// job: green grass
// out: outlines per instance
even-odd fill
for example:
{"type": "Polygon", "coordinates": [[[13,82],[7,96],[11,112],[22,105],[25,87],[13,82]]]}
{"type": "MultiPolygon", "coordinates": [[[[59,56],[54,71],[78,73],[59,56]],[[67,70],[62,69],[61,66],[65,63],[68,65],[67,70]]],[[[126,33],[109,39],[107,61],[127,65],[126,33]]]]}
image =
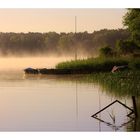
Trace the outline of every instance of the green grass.
{"type": "Polygon", "coordinates": [[[73,61],[69,61],[60,63],[56,66],[56,69],[61,69],[78,71],[78,73],[85,71],[88,73],[93,73],[88,76],[85,76],[84,79],[85,80],[97,83],[100,85],[101,85],[102,89],[107,91],[109,93],[117,94],[114,96],[121,96],[119,97],[126,95],[130,96],[135,95],[139,95],[140,93],[140,58],[96,58],[89,58],[87,59],[73,61]],[[128,65],[129,70],[128,68],[127,70],[114,73],[111,73],[113,66],[117,65],[115,66],[124,65],[128,65]]]}
{"type": "Polygon", "coordinates": [[[68,69],[77,70],[93,72],[108,72],[112,70],[113,66],[118,65],[116,66],[123,65],[127,65],[131,68],[136,69],[140,69],[140,59],[135,59],[119,58],[104,58],[106,59],[100,58],[89,58],[87,59],[73,61],[75,60],[73,60],[65,62],[62,62],[56,65],[56,69],[68,69]]]}
{"type": "MultiPolygon", "coordinates": [[[[122,99],[128,97],[135,96],[137,101],[137,107],[139,108],[140,106],[140,62],[140,58],[135,59],[133,58],[116,58],[110,59],[112,58],[104,59],[97,58],[95,59],[91,58],[89,59],[81,60],[64,62],[60,63],[55,67],[58,69],[69,69],[91,71],[93,72],[93,74],[89,74],[82,77],[82,80],[85,82],[95,83],[99,85],[102,90],[106,92],[105,93],[113,97],[118,97],[116,98],[122,99]],[[127,69],[127,70],[114,73],[111,73],[111,70],[114,65],[128,65],[129,69],[127,69]]],[[[139,131],[140,129],[140,118],[139,116],[137,119],[137,122],[135,126],[135,130],[139,131]]],[[[111,114],[109,114],[113,121],[116,118],[111,114]]],[[[138,113],[140,117],[140,115],[139,109],[138,109],[138,113]]]]}

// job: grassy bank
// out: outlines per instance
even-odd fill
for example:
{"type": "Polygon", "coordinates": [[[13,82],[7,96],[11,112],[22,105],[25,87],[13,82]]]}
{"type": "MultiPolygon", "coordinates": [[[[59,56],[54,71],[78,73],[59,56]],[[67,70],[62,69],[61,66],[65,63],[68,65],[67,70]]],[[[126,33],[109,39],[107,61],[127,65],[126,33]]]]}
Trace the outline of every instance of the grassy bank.
{"type": "Polygon", "coordinates": [[[69,70],[67,71],[71,70],[75,72],[83,74],[84,72],[91,75],[87,76],[85,76],[85,81],[87,80],[93,82],[99,83],[99,86],[100,84],[102,88],[110,93],[116,93],[117,96],[121,96],[128,95],[133,96],[131,95],[136,95],[140,94],[140,58],[104,58],[106,59],[100,58],[91,58],[87,59],[73,61],[69,61],[60,63],[56,66],[56,69],[62,69],[66,71],[69,70]],[[124,65],[128,65],[128,69],[127,69],[124,71],[113,73],[111,73],[112,67],[116,65],[117,66],[124,65]]]}
{"type": "MultiPolygon", "coordinates": [[[[89,82],[98,84],[100,86],[101,90],[106,91],[104,92],[112,97],[113,97],[121,99],[126,99],[128,96],[131,100],[133,95],[134,96],[135,96],[137,107],[138,108],[140,107],[140,62],[140,58],[115,58],[112,59],[110,58],[103,59],[99,58],[95,58],[97,59],[89,58],[91,59],[79,60],[75,61],[71,61],[60,63],[55,67],[58,69],[63,69],[68,70],[70,69],[81,72],[80,71],[92,72],[92,74],[90,74],[82,76],[82,80],[85,82],[89,82]],[[114,73],[112,73],[110,72],[114,65],[118,65],[116,66],[123,65],[128,65],[128,69],[127,70],[114,73]]],[[[140,114],[139,109],[137,109],[138,111],[138,117],[135,121],[135,125],[132,123],[130,124],[135,126],[135,131],[139,131],[140,129],[140,114]]]]}
{"type": "Polygon", "coordinates": [[[62,62],[56,65],[56,69],[65,69],[69,70],[71,69],[75,71],[77,70],[78,72],[82,71],[80,72],[86,71],[90,73],[91,72],[108,72],[112,70],[113,66],[128,65],[129,68],[134,69],[140,69],[140,58],[135,59],[129,58],[104,58],[106,59],[102,58],[87,58],[89,59],[77,60],[73,60],[65,62],[62,62]]]}

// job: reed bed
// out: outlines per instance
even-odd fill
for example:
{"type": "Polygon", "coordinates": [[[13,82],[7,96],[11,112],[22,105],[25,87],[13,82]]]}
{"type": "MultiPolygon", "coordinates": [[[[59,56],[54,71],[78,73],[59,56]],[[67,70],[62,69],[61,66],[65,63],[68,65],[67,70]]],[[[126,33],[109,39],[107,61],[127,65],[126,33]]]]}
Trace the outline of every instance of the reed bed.
{"type": "Polygon", "coordinates": [[[73,61],[75,60],[59,63],[56,67],[56,69],[75,70],[75,74],[77,70],[79,75],[80,71],[81,73],[84,71],[88,73],[89,75],[84,76],[84,80],[87,81],[95,82],[101,85],[102,89],[107,91],[109,94],[113,93],[113,95],[122,97],[128,95],[126,96],[138,95],[136,96],[140,95],[140,58],[128,58],[124,57],[126,58],[91,58],[80,60],[73,61]],[[128,66],[128,70],[127,68],[126,70],[114,73],[111,73],[113,66],[117,65],[116,66],[126,65],[128,66]]]}
{"type": "Polygon", "coordinates": [[[63,62],[62,62],[56,65],[56,69],[63,69],[70,70],[68,69],[74,70],[92,72],[108,72],[112,70],[113,66],[127,65],[130,67],[128,68],[135,69],[140,69],[140,59],[136,59],[132,60],[134,59],[122,58],[105,58],[107,59],[99,58],[90,58],[86,59],[78,60],[74,60],[63,62]]]}

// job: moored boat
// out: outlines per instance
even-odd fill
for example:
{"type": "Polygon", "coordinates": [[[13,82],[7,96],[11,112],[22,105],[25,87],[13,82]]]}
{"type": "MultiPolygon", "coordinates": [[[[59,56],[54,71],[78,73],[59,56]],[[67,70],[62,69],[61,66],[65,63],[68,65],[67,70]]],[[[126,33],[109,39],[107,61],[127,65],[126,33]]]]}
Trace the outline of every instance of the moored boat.
{"type": "Polygon", "coordinates": [[[29,68],[31,67],[24,69],[25,74],[39,74],[39,69],[29,68]]]}

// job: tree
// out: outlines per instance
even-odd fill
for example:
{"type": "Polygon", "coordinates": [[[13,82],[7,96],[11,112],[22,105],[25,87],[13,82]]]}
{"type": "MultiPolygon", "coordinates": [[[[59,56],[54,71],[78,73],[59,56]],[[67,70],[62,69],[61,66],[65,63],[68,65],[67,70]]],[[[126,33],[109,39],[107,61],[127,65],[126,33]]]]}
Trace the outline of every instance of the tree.
{"type": "Polygon", "coordinates": [[[136,44],[140,46],[140,9],[128,9],[128,11],[123,18],[123,22],[124,26],[128,27],[128,28],[131,33],[131,38],[136,44]]]}
{"type": "Polygon", "coordinates": [[[103,57],[109,57],[113,56],[113,52],[111,48],[107,45],[108,46],[102,47],[104,48],[100,48],[99,53],[100,51],[100,56],[103,57]]]}
{"type": "Polygon", "coordinates": [[[51,54],[65,54],[73,56],[77,51],[78,56],[91,56],[95,55],[96,57],[99,52],[99,49],[107,44],[112,48],[115,48],[115,42],[118,40],[123,39],[121,40],[127,39],[131,35],[130,34],[127,29],[109,30],[105,29],[105,30],[96,31],[92,33],[85,32],[69,33],[61,33],[59,34],[55,32],[41,33],[36,32],[22,33],[0,33],[0,55],[6,56],[11,55],[11,54],[16,56],[27,55],[36,55],[40,54],[44,55],[51,54]]]}
{"type": "Polygon", "coordinates": [[[58,44],[60,45],[58,45],[58,49],[61,53],[68,54],[69,54],[73,52],[74,48],[73,45],[74,47],[74,34],[73,33],[69,33],[67,34],[63,34],[60,36],[58,44]]]}
{"type": "Polygon", "coordinates": [[[136,49],[137,51],[138,48],[136,44],[134,44],[136,43],[130,40],[118,40],[116,44],[117,51],[121,54],[124,55],[126,55],[134,53],[136,49]]]}
{"type": "Polygon", "coordinates": [[[58,45],[59,39],[59,34],[55,32],[48,32],[50,33],[46,33],[45,36],[45,42],[44,40],[45,44],[45,48],[47,51],[47,52],[51,53],[49,52],[53,53],[56,52],[56,49],[58,45]]]}

